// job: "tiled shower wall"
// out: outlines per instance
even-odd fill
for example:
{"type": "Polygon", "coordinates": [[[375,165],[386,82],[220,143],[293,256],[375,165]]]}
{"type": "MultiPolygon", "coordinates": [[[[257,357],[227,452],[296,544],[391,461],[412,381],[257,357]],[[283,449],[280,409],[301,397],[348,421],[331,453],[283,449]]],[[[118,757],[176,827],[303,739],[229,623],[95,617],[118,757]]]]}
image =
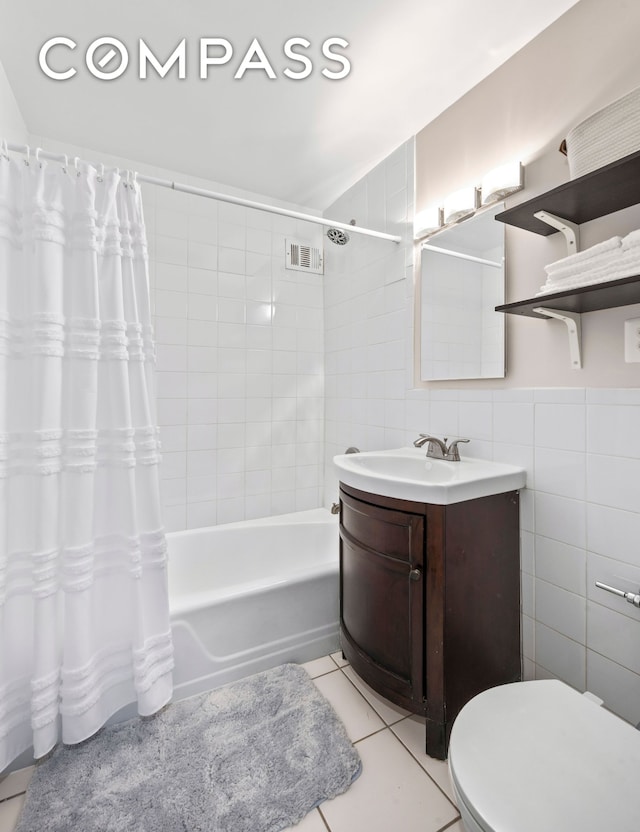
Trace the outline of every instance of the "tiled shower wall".
{"type": "Polygon", "coordinates": [[[323,277],[285,269],[285,237],[318,245],[322,227],[255,210],[149,186],[143,192],[149,237],[158,366],[158,410],[163,451],[161,471],[165,524],[169,530],[200,527],[320,506],[323,435],[323,277]]]}
{"type": "MultiPolygon", "coordinates": [[[[580,690],[587,688],[604,699],[607,706],[635,724],[640,721],[640,609],[594,587],[596,579],[638,593],[640,581],[640,389],[492,389],[490,384],[483,388],[413,389],[413,285],[410,243],[401,246],[406,267],[401,266],[389,243],[374,244],[354,238],[344,252],[333,253],[325,276],[326,408],[325,504],[337,498],[337,483],[330,458],[350,445],[370,450],[410,445],[419,432],[471,438],[462,453],[519,465],[527,469],[527,488],[521,492],[521,575],[524,678],[558,677],[580,690]]],[[[403,146],[327,209],[327,215],[346,220],[365,211],[373,227],[402,223],[400,203],[407,203],[406,219],[411,216],[412,142],[403,146]],[[407,177],[401,187],[400,171],[407,177]]]]}

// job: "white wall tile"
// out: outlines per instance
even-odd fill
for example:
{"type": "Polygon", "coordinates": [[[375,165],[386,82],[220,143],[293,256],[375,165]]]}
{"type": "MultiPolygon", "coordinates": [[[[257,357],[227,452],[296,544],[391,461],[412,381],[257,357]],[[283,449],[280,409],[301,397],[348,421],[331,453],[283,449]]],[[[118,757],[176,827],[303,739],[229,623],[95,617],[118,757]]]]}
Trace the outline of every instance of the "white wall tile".
{"type": "Polygon", "coordinates": [[[187,289],[188,280],[186,267],[169,263],[157,262],[155,269],[155,288],[158,290],[163,290],[185,292],[187,289]]]}
{"type": "Polygon", "coordinates": [[[215,450],[207,450],[205,451],[191,451],[186,453],[186,463],[188,467],[189,478],[201,476],[207,476],[216,471],[217,454],[215,450]]]}
{"type": "Polygon", "coordinates": [[[189,320],[187,323],[187,344],[195,346],[216,346],[218,342],[218,327],[216,322],[211,321],[189,320]]]}
{"type": "Polygon", "coordinates": [[[520,524],[521,530],[532,532],[535,530],[535,492],[526,488],[520,490],[520,498],[519,502],[520,512],[520,524]]]}
{"type": "Polygon", "coordinates": [[[585,452],[585,410],[584,405],[554,404],[535,404],[535,443],[537,447],[552,448],[568,451],[576,451],[585,452]]]}
{"type": "MultiPolygon", "coordinates": [[[[182,345],[187,343],[187,322],[186,318],[164,317],[155,317],[155,336],[157,344],[173,344],[182,345]]],[[[159,362],[158,369],[164,369],[159,362]]]]}
{"type": "Polygon", "coordinates": [[[155,238],[155,260],[159,263],[166,263],[186,266],[188,262],[187,255],[187,240],[157,234],[155,238]]]}
{"type": "Polygon", "coordinates": [[[219,272],[231,273],[241,275],[245,275],[245,251],[232,248],[228,248],[221,244],[218,250],[218,266],[219,272]]]}
{"type": "Polygon", "coordinates": [[[162,510],[164,527],[167,532],[183,531],[186,527],[186,503],[170,506],[164,505],[162,510]]]}
{"type": "Polygon", "coordinates": [[[206,501],[208,502],[188,503],[186,509],[186,527],[190,529],[216,525],[219,519],[218,512],[218,502],[214,501],[206,501]]]}
{"type": "Polygon", "coordinates": [[[186,318],[188,306],[188,294],[186,290],[181,292],[173,291],[158,290],[154,292],[155,304],[155,315],[159,317],[180,318],[186,318]]]}
{"type": "Polygon", "coordinates": [[[590,405],[587,409],[587,449],[589,453],[616,456],[631,457],[636,459],[640,458],[640,406],[590,405]]]}
{"type": "Polygon", "coordinates": [[[461,401],[459,405],[459,424],[458,429],[461,436],[474,439],[480,439],[491,440],[493,435],[493,405],[489,402],[475,402],[461,401]]]}
{"type": "Polygon", "coordinates": [[[163,371],[176,372],[187,372],[187,347],[183,345],[170,345],[158,343],[156,349],[156,353],[158,366],[162,367],[163,371]]]}
{"type": "Polygon", "coordinates": [[[189,267],[187,271],[188,275],[187,281],[188,291],[199,295],[206,294],[217,295],[218,291],[217,272],[212,270],[200,268],[193,268],[189,267]]]}
{"type": "Polygon", "coordinates": [[[220,297],[228,297],[244,299],[246,294],[245,279],[244,272],[236,273],[232,273],[227,270],[223,270],[221,266],[218,275],[218,293],[220,297]]]}
{"type": "Polygon", "coordinates": [[[520,539],[520,563],[522,571],[535,576],[535,535],[531,532],[521,530],[520,539]]]}
{"type": "Polygon", "coordinates": [[[194,320],[217,321],[219,300],[213,295],[205,295],[189,294],[188,303],[188,319],[194,320]]]}
{"type": "Polygon", "coordinates": [[[186,501],[189,503],[195,503],[214,502],[217,496],[216,477],[215,473],[206,475],[189,477],[186,481],[186,501]]]}
{"type": "MultiPolygon", "coordinates": [[[[206,243],[210,245],[215,244],[218,238],[217,233],[217,223],[212,217],[208,216],[188,215],[188,240],[206,243]]],[[[210,203],[215,206],[216,203],[210,203]]]]}
{"type": "Polygon", "coordinates": [[[640,566],[640,550],[637,543],[640,538],[640,514],[588,503],[587,511],[588,548],[594,552],[632,564],[640,566]]]}
{"type": "Polygon", "coordinates": [[[587,454],[587,499],[591,502],[597,503],[629,511],[638,511],[640,504],[640,459],[628,459],[621,457],[603,456],[587,454]]]}
{"type": "Polygon", "coordinates": [[[218,268],[218,250],[216,246],[205,243],[190,240],[188,243],[188,251],[187,255],[188,261],[188,267],[196,269],[202,269],[214,271],[218,268]]]}
{"type": "Polygon", "coordinates": [[[180,372],[167,372],[159,371],[157,374],[157,392],[158,398],[168,399],[175,398],[183,399],[187,397],[187,374],[180,372]]]}
{"type": "Polygon", "coordinates": [[[217,377],[215,373],[190,372],[188,375],[188,395],[189,399],[202,399],[215,398],[217,394],[217,377]]]}
{"type": "Polygon", "coordinates": [[[543,580],[584,597],[586,593],[586,554],[584,550],[538,534],[535,538],[535,575],[543,580]]]}
{"type": "Polygon", "coordinates": [[[217,425],[189,425],[187,432],[187,449],[191,451],[216,449],[217,445],[217,425]]]}
{"type": "Polygon", "coordinates": [[[586,602],[584,597],[567,591],[543,580],[536,578],[535,593],[535,620],[584,645],[586,638],[586,602]]]}
{"type": "Polygon", "coordinates": [[[523,445],[532,445],[534,441],[534,405],[526,403],[498,401],[494,401],[493,414],[493,438],[495,442],[523,445]]]}
{"type": "Polygon", "coordinates": [[[186,498],[186,478],[172,478],[170,479],[162,479],[160,483],[160,491],[162,504],[163,508],[169,506],[184,505],[186,498]]]}
{"type": "Polygon", "coordinates": [[[534,399],[536,402],[549,403],[556,405],[565,405],[574,403],[579,404],[584,404],[586,396],[584,388],[577,387],[575,388],[536,388],[534,391],[534,399]]]}
{"type": "Polygon", "coordinates": [[[157,234],[172,237],[177,237],[185,240],[187,236],[187,216],[182,212],[159,207],[155,213],[155,230],[157,234]]]}
{"type": "Polygon", "coordinates": [[[221,221],[218,225],[218,235],[220,240],[224,246],[242,250],[246,250],[247,237],[245,224],[240,224],[221,221]]]}
{"type": "Polygon", "coordinates": [[[586,660],[585,647],[577,642],[536,621],[535,635],[536,663],[552,673],[555,677],[560,679],[581,692],[585,689],[586,660]]]}
{"type": "Polygon", "coordinates": [[[557,450],[541,447],[535,447],[535,490],[568,497],[579,500],[584,500],[586,487],[585,478],[585,455],[581,453],[557,450]]]}
{"type": "Polygon", "coordinates": [[[159,425],[185,425],[187,420],[187,398],[180,399],[176,398],[159,398],[157,401],[157,412],[159,425]]]}
{"type": "Polygon", "coordinates": [[[187,448],[187,431],[186,426],[182,425],[171,425],[163,426],[160,431],[160,436],[163,453],[167,453],[179,451],[185,451],[187,448]]]}
{"type": "Polygon", "coordinates": [[[600,604],[589,601],[587,615],[588,648],[627,668],[635,673],[640,674],[640,611],[636,610],[635,620],[600,604]]]}
{"type": "Polygon", "coordinates": [[[589,388],[586,391],[586,400],[588,404],[613,405],[636,405],[640,406],[640,387],[638,388],[614,389],[604,388],[593,389],[589,388]]]}
{"type": "Polygon", "coordinates": [[[217,350],[215,347],[197,346],[190,346],[186,348],[187,350],[187,367],[190,372],[199,372],[210,373],[217,371],[217,350]]]}
{"type": "Polygon", "coordinates": [[[535,616],[535,580],[533,576],[524,572],[521,575],[521,604],[522,614],[534,618],[535,616]]]}
{"type": "Polygon", "coordinates": [[[163,452],[160,467],[160,475],[162,479],[168,479],[179,478],[184,479],[186,476],[186,467],[187,461],[185,452],[163,452]]]}
{"type": "Polygon", "coordinates": [[[588,690],[603,699],[606,707],[623,717],[633,725],[640,723],[640,675],[636,674],[592,650],[587,650],[587,686],[588,690]]]}
{"type": "Polygon", "coordinates": [[[569,544],[578,548],[585,548],[586,542],[585,524],[586,520],[586,507],[584,502],[563,497],[535,491],[535,533],[569,544]]]}

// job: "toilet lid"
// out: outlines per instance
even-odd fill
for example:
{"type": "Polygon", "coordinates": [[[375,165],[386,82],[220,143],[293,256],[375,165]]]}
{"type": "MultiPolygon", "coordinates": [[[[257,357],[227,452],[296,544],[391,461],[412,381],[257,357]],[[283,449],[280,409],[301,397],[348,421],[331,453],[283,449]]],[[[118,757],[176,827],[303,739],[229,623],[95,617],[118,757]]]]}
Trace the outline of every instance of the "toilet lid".
{"type": "Polygon", "coordinates": [[[640,792],[640,733],[630,725],[559,681],[541,680],[504,685],[491,689],[475,697],[463,708],[454,723],[449,748],[449,764],[452,778],[462,800],[481,828],[498,832],[575,832],[638,831],[638,803],[640,792]]]}

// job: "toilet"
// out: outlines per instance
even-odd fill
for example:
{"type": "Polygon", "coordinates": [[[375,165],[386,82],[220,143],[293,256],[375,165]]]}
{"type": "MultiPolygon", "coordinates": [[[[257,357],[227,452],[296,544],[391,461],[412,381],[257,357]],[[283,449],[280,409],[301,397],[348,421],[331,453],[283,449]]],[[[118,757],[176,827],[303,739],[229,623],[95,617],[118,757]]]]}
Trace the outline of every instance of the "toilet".
{"type": "Polygon", "coordinates": [[[455,797],[466,832],[631,832],[640,829],[640,732],[601,706],[601,701],[590,694],[581,694],[556,679],[508,684],[490,689],[476,696],[463,707],[453,725],[449,748],[449,769],[455,797]]]}

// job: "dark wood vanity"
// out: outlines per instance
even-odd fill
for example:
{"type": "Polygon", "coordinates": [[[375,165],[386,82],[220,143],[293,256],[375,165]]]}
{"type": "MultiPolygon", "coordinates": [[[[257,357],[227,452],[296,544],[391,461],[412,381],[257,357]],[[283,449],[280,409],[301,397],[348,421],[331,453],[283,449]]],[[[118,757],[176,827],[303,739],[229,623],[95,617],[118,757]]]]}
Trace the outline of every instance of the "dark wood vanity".
{"type": "Polygon", "coordinates": [[[412,712],[426,715],[426,753],[441,760],[446,758],[450,732],[456,715],[468,700],[487,688],[521,679],[520,644],[519,500],[517,490],[447,505],[434,505],[374,495],[340,483],[340,610],[341,644],[344,655],[361,678],[384,697],[412,712]]]}

